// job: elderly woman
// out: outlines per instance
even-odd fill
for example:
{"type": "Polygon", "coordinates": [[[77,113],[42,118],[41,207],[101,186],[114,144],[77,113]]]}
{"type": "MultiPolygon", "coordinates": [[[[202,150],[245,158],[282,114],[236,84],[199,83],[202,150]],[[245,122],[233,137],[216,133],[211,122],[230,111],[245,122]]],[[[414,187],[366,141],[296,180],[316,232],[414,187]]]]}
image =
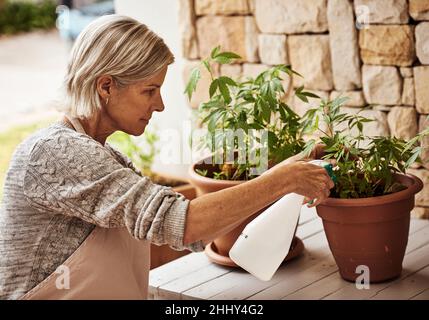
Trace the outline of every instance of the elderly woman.
{"type": "Polygon", "coordinates": [[[63,120],[37,132],[19,145],[11,161],[4,188],[4,198],[0,213],[0,299],[145,299],[147,294],[150,255],[149,244],[169,244],[173,249],[199,251],[214,238],[229,231],[243,220],[287,193],[293,192],[318,200],[312,205],[317,205],[328,197],[329,190],[333,185],[324,169],[293,157],[277,165],[251,181],[189,201],[169,188],[154,184],[136,170],[128,159],[106,143],[106,138],[117,130],[137,136],[143,133],[154,111],[164,111],[161,89],[168,67],[175,59],[161,38],[137,21],[127,17],[112,15],[101,17],[89,25],[80,35],[73,48],[65,82],[69,111],[63,120]]]}

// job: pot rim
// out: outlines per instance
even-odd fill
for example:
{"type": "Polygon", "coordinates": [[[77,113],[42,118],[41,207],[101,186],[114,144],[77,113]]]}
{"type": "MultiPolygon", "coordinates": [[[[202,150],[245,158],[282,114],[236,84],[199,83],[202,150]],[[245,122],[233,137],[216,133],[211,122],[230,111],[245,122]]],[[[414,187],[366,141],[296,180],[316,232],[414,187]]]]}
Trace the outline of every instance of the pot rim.
{"type": "Polygon", "coordinates": [[[323,206],[335,206],[354,207],[358,207],[378,205],[400,201],[408,198],[414,195],[419,192],[423,189],[423,183],[421,179],[416,176],[412,174],[403,174],[395,173],[394,176],[403,176],[407,177],[411,179],[413,183],[405,189],[394,193],[380,196],[360,198],[345,199],[335,198],[329,198],[319,205],[323,206]]]}
{"type": "Polygon", "coordinates": [[[251,180],[219,180],[212,178],[202,176],[198,174],[195,170],[195,166],[199,164],[200,163],[194,163],[188,168],[188,172],[192,180],[198,180],[204,182],[210,183],[216,185],[226,185],[233,186],[246,182],[251,180]]]}

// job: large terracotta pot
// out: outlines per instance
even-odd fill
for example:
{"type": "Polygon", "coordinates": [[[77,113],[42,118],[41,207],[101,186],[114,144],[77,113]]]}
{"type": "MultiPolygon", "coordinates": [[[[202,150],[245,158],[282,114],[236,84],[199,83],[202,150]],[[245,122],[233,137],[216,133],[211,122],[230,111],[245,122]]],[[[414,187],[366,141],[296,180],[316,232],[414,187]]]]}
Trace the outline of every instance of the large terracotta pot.
{"type": "Polygon", "coordinates": [[[392,194],[370,198],[348,199],[328,198],[324,203],[317,206],[317,213],[322,218],[325,231],[328,242],[342,277],[347,280],[354,281],[362,273],[356,273],[358,266],[363,265],[369,267],[369,279],[371,283],[384,281],[400,276],[402,269],[402,264],[408,240],[410,217],[410,212],[414,206],[414,197],[423,187],[422,180],[412,175],[401,175],[397,174],[394,178],[408,188],[392,194]]]}

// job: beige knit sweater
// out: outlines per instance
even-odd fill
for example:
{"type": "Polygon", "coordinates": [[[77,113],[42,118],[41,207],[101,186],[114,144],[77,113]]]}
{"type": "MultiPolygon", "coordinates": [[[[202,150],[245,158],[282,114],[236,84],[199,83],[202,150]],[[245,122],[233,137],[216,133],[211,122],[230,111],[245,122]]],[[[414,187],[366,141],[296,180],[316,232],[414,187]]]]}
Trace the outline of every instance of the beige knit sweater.
{"type": "Polygon", "coordinates": [[[31,289],[56,270],[80,245],[96,226],[107,228],[126,227],[131,235],[137,239],[148,240],[158,245],[169,244],[173,249],[182,250],[187,248],[193,251],[203,251],[202,241],[184,248],[183,238],[186,216],[189,201],[170,188],[154,184],[147,177],[141,176],[128,159],[107,144],[104,146],[85,134],[78,133],[63,123],[57,123],[35,133],[18,146],[13,156],[5,181],[3,201],[0,208],[0,299],[16,299],[31,289]]]}

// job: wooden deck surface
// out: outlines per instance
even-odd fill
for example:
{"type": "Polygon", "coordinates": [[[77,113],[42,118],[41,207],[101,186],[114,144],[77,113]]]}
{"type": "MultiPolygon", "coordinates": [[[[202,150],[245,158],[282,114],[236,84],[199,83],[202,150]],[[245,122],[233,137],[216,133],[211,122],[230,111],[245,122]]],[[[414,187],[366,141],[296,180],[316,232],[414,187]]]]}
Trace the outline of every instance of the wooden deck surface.
{"type": "Polygon", "coordinates": [[[282,265],[271,280],[267,282],[261,281],[241,269],[220,266],[210,262],[204,253],[193,253],[154,269],[150,272],[149,285],[149,299],[225,299],[229,300],[258,299],[406,299],[429,299],[429,220],[411,219],[409,239],[403,266],[403,271],[400,277],[392,281],[379,284],[371,284],[369,289],[357,289],[355,284],[344,280],[339,275],[337,266],[330,251],[323,229],[322,221],[317,215],[314,209],[309,209],[304,206],[301,213],[297,236],[303,240],[305,247],[303,255],[287,264],[282,265]]]}

